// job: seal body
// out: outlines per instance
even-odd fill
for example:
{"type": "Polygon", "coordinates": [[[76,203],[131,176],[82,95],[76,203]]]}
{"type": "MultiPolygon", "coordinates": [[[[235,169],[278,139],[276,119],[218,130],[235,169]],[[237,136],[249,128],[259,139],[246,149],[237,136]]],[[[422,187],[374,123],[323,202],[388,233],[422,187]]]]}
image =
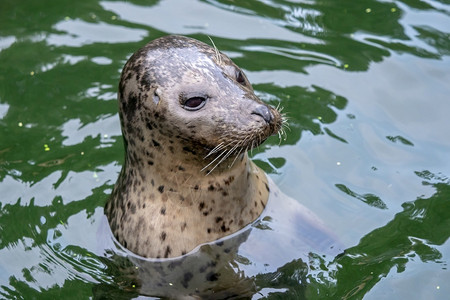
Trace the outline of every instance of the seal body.
{"type": "MultiPolygon", "coordinates": [[[[116,279],[121,289],[134,291],[137,286],[140,294],[178,299],[225,299],[251,297],[261,289],[257,283],[266,277],[277,278],[281,272],[295,270],[301,284],[308,282],[308,263],[318,266],[323,263],[323,253],[335,255],[339,250],[332,236],[317,217],[297,201],[282,194],[270,178],[247,158],[247,150],[259,145],[269,136],[282,130],[283,118],[278,111],[259,100],[244,74],[228,57],[209,46],[193,39],[177,36],[168,36],[153,41],[136,52],[124,66],[119,87],[119,111],[126,153],[124,165],[105,209],[106,217],[115,240],[106,249],[113,249],[111,260],[120,272],[116,279]],[[315,256],[317,250],[322,256],[315,256]]],[[[274,279],[274,291],[279,287],[274,279]]]]}
{"type": "Polygon", "coordinates": [[[247,150],[259,145],[269,136],[277,133],[282,127],[283,119],[279,112],[258,99],[245,75],[229,58],[212,47],[193,39],[179,36],[168,36],[154,40],[136,52],[128,61],[123,70],[119,87],[119,111],[126,153],[124,165],[105,210],[112,232],[120,244],[134,253],[147,258],[166,258],[182,256],[201,244],[219,239],[241,229],[258,218],[266,206],[270,190],[266,175],[248,159],[247,150]]]}

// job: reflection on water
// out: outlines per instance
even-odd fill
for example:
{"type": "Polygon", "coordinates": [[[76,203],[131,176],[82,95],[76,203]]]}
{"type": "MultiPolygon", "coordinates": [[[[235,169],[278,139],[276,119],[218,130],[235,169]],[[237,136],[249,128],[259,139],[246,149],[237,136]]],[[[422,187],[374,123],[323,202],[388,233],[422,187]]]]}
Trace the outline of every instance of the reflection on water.
{"type": "MultiPolygon", "coordinates": [[[[103,206],[120,169],[123,152],[115,95],[121,68],[131,53],[149,40],[167,34],[185,34],[209,43],[207,35],[245,71],[261,99],[275,105],[281,104],[289,119],[290,131],[280,146],[274,137],[252,154],[256,162],[267,171],[283,191],[316,212],[344,243],[351,246],[339,257],[300,253],[287,263],[253,277],[255,298],[268,297],[370,299],[388,298],[441,299],[450,292],[446,279],[449,256],[450,185],[448,100],[450,76],[449,4],[444,1],[342,1],[320,0],[299,3],[285,0],[255,1],[210,0],[206,1],[151,1],[144,6],[136,1],[89,1],[83,3],[38,1],[4,2],[0,10],[0,223],[0,293],[3,298],[60,298],[117,297],[130,298],[138,296],[135,283],[123,276],[123,268],[102,255],[97,229],[103,216],[103,206]]],[[[250,261],[236,259],[236,263],[252,265],[250,261]]]]}

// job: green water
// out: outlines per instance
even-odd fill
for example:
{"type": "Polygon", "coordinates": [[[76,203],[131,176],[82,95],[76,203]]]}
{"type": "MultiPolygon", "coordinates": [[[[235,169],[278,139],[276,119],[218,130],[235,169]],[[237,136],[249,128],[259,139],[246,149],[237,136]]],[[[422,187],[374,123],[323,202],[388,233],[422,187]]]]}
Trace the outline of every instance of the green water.
{"type": "Polygon", "coordinates": [[[319,1],[135,1],[18,1],[2,0],[0,7],[0,297],[8,299],[83,299],[92,297],[98,286],[111,286],[111,297],[124,299],[137,296],[136,292],[116,289],[106,262],[95,255],[98,236],[93,229],[102,215],[105,202],[122,164],[123,148],[117,111],[116,90],[122,66],[131,53],[153,38],[168,34],[183,34],[208,42],[208,36],[245,71],[261,99],[274,105],[281,103],[289,118],[290,129],[287,140],[280,144],[276,138],[270,139],[251,156],[274,180],[283,192],[301,202],[319,215],[347,248],[344,255],[309,266],[306,273],[304,266],[294,262],[279,268],[277,274],[263,275],[257,280],[261,293],[254,296],[276,299],[447,299],[450,292],[450,241],[450,4],[449,0],[431,1],[319,1]]]}

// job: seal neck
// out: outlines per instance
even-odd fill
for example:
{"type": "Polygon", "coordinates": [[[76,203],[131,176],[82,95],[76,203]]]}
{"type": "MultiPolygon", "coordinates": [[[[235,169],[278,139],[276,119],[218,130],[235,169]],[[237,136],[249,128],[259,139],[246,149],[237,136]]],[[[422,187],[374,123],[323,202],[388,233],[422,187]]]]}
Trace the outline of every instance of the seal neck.
{"type": "Polygon", "coordinates": [[[117,240],[131,251],[141,256],[157,258],[182,256],[202,244],[213,241],[238,231],[258,218],[266,206],[269,194],[268,182],[264,172],[251,161],[245,152],[231,168],[225,167],[218,168],[208,175],[200,172],[200,166],[193,163],[180,165],[180,161],[173,156],[166,157],[154,155],[152,164],[133,156],[136,152],[128,150],[127,159],[106,208],[106,213],[117,240]],[[154,241],[160,241],[156,245],[154,241]]]}
{"type": "MultiPolygon", "coordinates": [[[[136,159],[127,154],[124,171],[121,176],[132,176],[140,182],[146,183],[154,189],[163,189],[160,187],[164,185],[164,189],[184,194],[190,194],[194,190],[205,191],[224,190],[226,186],[226,194],[230,195],[234,193],[242,195],[242,191],[253,184],[251,174],[259,171],[257,168],[249,159],[247,153],[240,154],[238,157],[232,157],[225,160],[212,170],[220,158],[216,162],[212,162],[215,158],[200,160],[193,155],[189,150],[180,152],[176,155],[166,155],[159,152],[153,154],[146,160],[136,159]]],[[[132,155],[134,152],[129,150],[126,152],[132,155]]]]}

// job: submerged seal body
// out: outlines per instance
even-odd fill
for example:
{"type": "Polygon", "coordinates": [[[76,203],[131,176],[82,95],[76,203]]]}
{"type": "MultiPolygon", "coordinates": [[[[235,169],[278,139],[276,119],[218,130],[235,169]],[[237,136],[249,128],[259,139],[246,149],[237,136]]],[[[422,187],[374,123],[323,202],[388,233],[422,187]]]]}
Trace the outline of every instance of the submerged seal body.
{"type": "Polygon", "coordinates": [[[154,40],[136,52],[128,61],[123,69],[118,93],[120,117],[126,153],[124,165],[105,209],[112,232],[119,243],[134,253],[147,258],[166,258],[182,256],[201,244],[219,239],[241,229],[258,218],[266,206],[270,190],[266,175],[248,159],[247,150],[260,145],[268,136],[278,133],[282,127],[283,119],[278,111],[262,102],[255,94],[251,85],[244,74],[229,58],[212,47],[193,39],[179,36],[168,36],[154,40]]]}

